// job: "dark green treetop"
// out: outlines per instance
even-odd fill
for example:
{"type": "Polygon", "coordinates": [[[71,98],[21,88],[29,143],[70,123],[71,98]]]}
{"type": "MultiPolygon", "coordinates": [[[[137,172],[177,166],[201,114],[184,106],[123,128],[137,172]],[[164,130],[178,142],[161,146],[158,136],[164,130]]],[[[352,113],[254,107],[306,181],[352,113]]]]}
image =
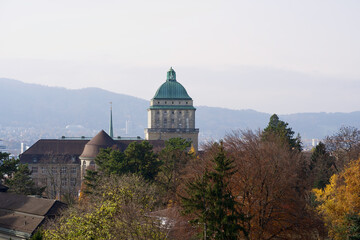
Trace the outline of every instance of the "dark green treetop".
{"type": "Polygon", "coordinates": [[[159,173],[157,177],[158,182],[162,184],[165,190],[169,195],[170,198],[173,198],[175,195],[176,189],[181,182],[180,176],[184,170],[186,165],[190,159],[194,158],[194,154],[189,154],[188,150],[192,144],[190,142],[184,139],[180,138],[171,138],[165,142],[165,147],[160,151],[159,155],[159,159],[161,163],[160,169],[159,173]]]}
{"type": "Polygon", "coordinates": [[[31,172],[29,169],[27,164],[19,164],[16,171],[11,178],[6,179],[5,183],[9,186],[9,191],[24,195],[41,195],[45,189],[45,187],[37,187],[31,177],[31,172]]]}
{"type": "Polygon", "coordinates": [[[37,187],[31,177],[31,172],[29,169],[27,164],[20,164],[18,159],[10,158],[8,153],[4,153],[0,152],[0,183],[2,182],[9,187],[9,192],[13,192],[18,194],[27,195],[41,195],[45,189],[45,187],[41,188],[37,187]]]}
{"type": "Polygon", "coordinates": [[[143,141],[140,143],[136,142],[132,142],[127,148],[124,153],[125,154],[125,158],[127,162],[127,168],[128,172],[133,173],[137,173],[141,175],[145,180],[154,180],[159,170],[161,163],[158,159],[156,154],[153,151],[153,146],[147,141],[143,141]]]}
{"type": "Polygon", "coordinates": [[[329,182],[332,175],[335,174],[334,162],[334,158],[330,155],[326,149],[326,146],[321,141],[315,148],[311,156],[310,169],[312,173],[314,180],[313,187],[316,188],[323,189],[329,182]]]}
{"type": "Polygon", "coordinates": [[[274,136],[280,138],[283,142],[288,144],[290,148],[296,150],[301,151],[302,149],[301,142],[301,138],[299,133],[297,137],[294,137],[294,131],[292,131],[292,128],[288,127],[288,123],[281,121],[277,115],[273,114],[270,118],[270,120],[267,127],[263,130],[262,134],[264,139],[268,139],[272,136],[274,136]]]}
{"type": "Polygon", "coordinates": [[[126,173],[135,173],[141,175],[144,179],[153,181],[159,170],[160,162],[157,158],[157,155],[153,151],[153,146],[147,141],[140,142],[142,143],[134,142],[130,143],[124,152],[124,153],[118,150],[114,150],[110,148],[105,149],[101,149],[100,152],[95,159],[95,161],[101,173],[107,175],[115,174],[118,175],[122,175],[126,173]]]}
{"type": "Polygon", "coordinates": [[[19,164],[19,160],[14,158],[10,158],[9,155],[9,153],[0,152],[0,181],[3,180],[5,180],[5,176],[11,176],[17,169],[17,165],[19,164]]]}
{"type": "Polygon", "coordinates": [[[239,223],[244,220],[244,216],[237,212],[237,203],[229,188],[229,182],[231,177],[234,173],[233,161],[226,157],[223,146],[221,145],[216,156],[212,160],[214,167],[210,170],[206,170],[202,176],[197,176],[195,180],[187,182],[185,190],[188,196],[181,196],[184,214],[189,215],[192,217],[191,223],[203,229],[202,234],[204,239],[238,239],[241,230],[246,237],[247,235],[244,229],[239,223]]]}

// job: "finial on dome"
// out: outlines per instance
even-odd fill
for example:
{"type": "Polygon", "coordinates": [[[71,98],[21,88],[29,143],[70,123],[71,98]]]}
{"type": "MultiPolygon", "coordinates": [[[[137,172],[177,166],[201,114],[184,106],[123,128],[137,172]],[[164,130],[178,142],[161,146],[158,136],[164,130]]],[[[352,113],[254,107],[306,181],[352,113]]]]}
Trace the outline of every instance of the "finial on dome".
{"type": "Polygon", "coordinates": [[[173,69],[172,66],[167,73],[167,81],[176,81],[176,73],[173,69]]]}

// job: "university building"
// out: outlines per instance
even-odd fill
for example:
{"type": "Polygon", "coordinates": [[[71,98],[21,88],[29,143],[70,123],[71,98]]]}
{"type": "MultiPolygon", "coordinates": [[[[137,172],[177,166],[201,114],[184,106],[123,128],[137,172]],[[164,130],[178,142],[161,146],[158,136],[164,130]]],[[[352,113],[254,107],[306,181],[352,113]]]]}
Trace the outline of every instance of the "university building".
{"type": "MultiPolygon", "coordinates": [[[[91,139],[87,138],[69,138],[63,137],[59,139],[40,139],[20,156],[20,163],[27,163],[32,173],[32,177],[38,186],[46,186],[45,194],[48,198],[59,199],[64,196],[78,196],[82,181],[87,168],[95,167],[95,159],[101,148],[110,148],[124,151],[130,143],[135,141],[140,142],[145,140],[138,138],[129,138],[113,137],[112,114],[112,108],[110,114],[110,123],[109,134],[102,130],[96,136],[91,139]]],[[[185,89],[176,79],[176,73],[172,68],[168,71],[166,82],[162,84],[151,101],[148,111],[148,127],[145,131],[145,139],[153,145],[155,150],[164,147],[164,141],[176,137],[180,137],[191,141],[195,150],[198,151],[198,137],[199,129],[195,128],[195,109],[193,106],[193,101],[185,89]]]]}
{"type": "Polygon", "coordinates": [[[194,148],[198,152],[198,139],[199,129],[195,128],[195,112],[196,110],[193,105],[193,100],[188,94],[186,90],[176,79],[176,73],[171,67],[167,74],[166,82],[162,84],[156,92],[152,100],[151,98],[150,106],[148,110],[148,127],[145,131],[145,140],[167,140],[176,137],[180,137],[192,142],[194,148]]]}

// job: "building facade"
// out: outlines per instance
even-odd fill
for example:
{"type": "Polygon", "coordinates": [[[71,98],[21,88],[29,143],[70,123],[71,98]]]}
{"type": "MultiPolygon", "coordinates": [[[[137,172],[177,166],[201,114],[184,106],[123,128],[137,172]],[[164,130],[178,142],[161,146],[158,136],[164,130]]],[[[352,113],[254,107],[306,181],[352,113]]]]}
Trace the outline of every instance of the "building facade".
{"type": "Polygon", "coordinates": [[[195,150],[198,151],[198,139],[199,129],[195,128],[195,114],[196,108],[194,108],[192,99],[188,94],[186,90],[176,79],[176,73],[171,67],[167,74],[166,82],[161,85],[150,102],[150,106],[148,110],[148,127],[145,131],[145,140],[167,140],[171,138],[179,137],[191,141],[195,150]]]}
{"type": "MultiPolygon", "coordinates": [[[[54,199],[62,199],[67,196],[74,197],[78,196],[86,169],[95,167],[95,159],[101,148],[109,148],[124,151],[131,142],[140,142],[145,140],[138,138],[129,138],[123,139],[120,137],[112,138],[103,130],[91,139],[80,138],[76,139],[71,138],[69,139],[64,137],[60,139],[41,139],[20,155],[20,162],[24,164],[28,164],[29,168],[32,172],[31,176],[38,187],[46,187],[44,195],[49,198],[54,199]]],[[[155,151],[164,147],[164,141],[149,141],[153,146],[155,151]]]]}
{"type": "MultiPolygon", "coordinates": [[[[62,137],[61,139],[41,139],[20,155],[20,163],[27,163],[32,173],[32,177],[36,184],[41,187],[46,187],[45,194],[48,198],[57,199],[61,199],[66,195],[75,197],[79,195],[81,184],[87,169],[92,168],[96,168],[95,159],[101,148],[109,148],[124,151],[130,143],[134,141],[140,142],[144,140],[137,138],[132,138],[124,139],[120,137],[116,138],[113,137],[112,115],[112,107],[110,110],[110,125],[109,132],[110,136],[103,130],[91,139],[84,138],[74,139],[62,137]]],[[[148,127],[145,131],[145,137],[154,147],[155,152],[164,147],[164,140],[179,137],[190,141],[195,150],[198,151],[198,137],[199,129],[195,128],[195,109],[193,105],[193,100],[188,94],[186,90],[176,79],[176,72],[171,68],[167,73],[167,77],[166,82],[161,85],[151,100],[148,112],[148,127]]]]}

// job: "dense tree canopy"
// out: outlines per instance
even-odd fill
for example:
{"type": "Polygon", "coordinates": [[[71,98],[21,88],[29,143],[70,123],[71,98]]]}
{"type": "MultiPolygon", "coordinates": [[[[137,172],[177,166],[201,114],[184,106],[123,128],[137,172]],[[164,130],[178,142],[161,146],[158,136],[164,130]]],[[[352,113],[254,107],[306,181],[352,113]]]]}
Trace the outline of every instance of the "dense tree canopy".
{"type": "Polygon", "coordinates": [[[307,166],[301,152],[291,150],[287,145],[279,144],[280,139],[276,137],[272,139],[268,138],[264,140],[262,133],[246,132],[235,132],[226,136],[224,143],[225,148],[236,167],[236,171],[232,178],[231,185],[232,193],[236,198],[239,203],[239,212],[249,218],[249,222],[243,226],[249,234],[249,239],[309,239],[317,230],[318,225],[317,220],[307,206],[307,191],[310,190],[307,180],[306,169],[303,168],[307,166]]]}
{"type": "Polygon", "coordinates": [[[35,184],[31,177],[31,172],[29,169],[27,164],[20,164],[18,159],[10,158],[8,153],[4,153],[0,152],[0,181],[9,187],[9,192],[13,192],[18,194],[29,195],[41,195],[45,189],[45,187],[42,188],[35,186],[35,184]]]}
{"type": "Polygon", "coordinates": [[[114,175],[110,175],[102,178],[99,182],[99,186],[91,197],[78,208],[73,208],[64,213],[61,218],[52,223],[49,223],[44,233],[46,239],[119,239],[166,239],[167,229],[166,223],[162,223],[156,216],[151,216],[150,212],[156,208],[159,200],[158,189],[153,184],[147,183],[142,177],[134,175],[124,175],[120,176],[114,175]]]}
{"type": "Polygon", "coordinates": [[[165,141],[165,147],[160,151],[159,156],[159,160],[161,163],[157,179],[159,183],[163,186],[166,192],[168,192],[168,197],[173,198],[177,188],[180,183],[180,178],[188,162],[195,157],[193,153],[189,153],[188,150],[192,144],[184,139],[178,138],[173,138],[165,141]]]}
{"type": "Polygon", "coordinates": [[[214,146],[218,148],[218,154],[212,159],[213,165],[213,169],[208,169],[201,175],[187,182],[185,191],[187,196],[182,196],[182,205],[185,213],[191,216],[193,225],[202,228],[201,235],[206,239],[215,239],[219,240],[224,239],[237,239],[240,235],[241,230],[247,238],[247,231],[246,233],[239,223],[244,220],[243,216],[235,210],[237,203],[229,187],[229,184],[231,177],[234,173],[234,169],[233,162],[225,156],[225,152],[223,146],[214,146]]]}
{"type": "Polygon", "coordinates": [[[294,137],[294,132],[289,126],[288,128],[288,123],[281,121],[277,115],[273,114],[270,118],[270,120],[267,127],[264,129],[262,134],[264,139],[269,139],[273,137],[271,136],[276,136],[280,138],[283,142],[283,143],[287,143],[290,148],[291,149],[295,149],[299,151],[303,150],[302,149],[300,136],[294,137]]]}
{"type": "Polygon", "coordinates": [[[334,159],[326,149],[326,146],[321,141],[315,148],[311,156],[310,170],[311,170],[313,178],[313,187],[316,188],[321,188],[323,189],[329,182],[330,178],[335,172],[334,159]]]}
{"type": "Polygon", "coordinates": [[[11,177],[13,173],[17,170],[17,165],[19,164],[19,160],[14,158],[10,158],[9,156],[10,154],[4,152],[0,152],[0,182],[1,180],[4,181],[5,179],[5,177],[11,177]]]}
{"type": "Polygon", "coordinates": [[[331,136],[327,136],[325,140],[325,144],[327,149],[334,157],[334,166],[338,172],[342,171],[347,164],[352,160],[355,160],[359,158],[360,150],[360,130],[354,127],[341,127],[338,132],[331,136]]]}
{"type": "Polygon", "coordinates": [[[37,187],[31,177],[31,172],[29,169],[27,164],[21,164],[19,165],[18,165],[17,169],[13,174],[11,178],[6,179],[5,183],[9,186],[9,190],[7,191],[18,193],[16,194],[31,195],[41,195],[45,189],[45,187],[37,187]]]}
{"type": "Polygon", "coordinates": [[[160,164],[161,164],[153,150],[152,145],[148,141],[144,141],[140,143],[136,142],[131,142],[124,152],[118,150],[114,150],[110,148],[106,149],[101,149],[98,155],[95,160],[96,163],[100,172],[107,175],[114,174],[121,175],[127,173],[135,173],[141,175],[144,179],[149,180],[154,180],[159,170],[160,164]]]}
{"type": "Polygon", "coordinates": [[[322,215],[329,230],[329,234],[333,239],[340,240],[348,240],[351,235],[354,240],[355,233],[359,234],[359,221],[358,219],[360,211],[360,158],[359,160],[353,161],[341,172],[339,174],[335,174],[331,177],[330,182],[324,189],[315,189],[314,192],[316,196],[316,199],[319,203],[317,210],[322,215]]]}
{"type": "Polygon", "coordinates": [[[126,161],[126,168],[128,172],[133,173],[137,173],[144,177],[144,179],[150,180],[154,180],[159,170],[161,164],[156,155],[153,151],[153,146],[147,141],[142,141],[141,143],[133,142],[127,147],[124,153],[126,161]]]}

